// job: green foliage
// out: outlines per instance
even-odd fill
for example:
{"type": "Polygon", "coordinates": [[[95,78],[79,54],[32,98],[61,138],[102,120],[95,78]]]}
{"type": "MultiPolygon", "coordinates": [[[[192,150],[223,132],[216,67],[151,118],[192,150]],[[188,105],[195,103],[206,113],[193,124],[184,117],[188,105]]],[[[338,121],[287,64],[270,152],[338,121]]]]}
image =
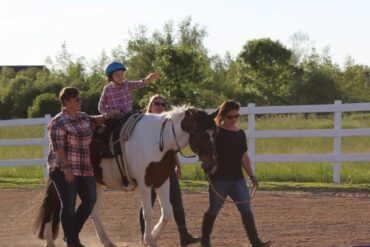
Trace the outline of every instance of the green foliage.
{"type": "Polygon", "coordinates": [[[83,94],[82,95],[83,100],[82,101],[82,111],[83,111],[91,115],[99,115],[98,109],[97,108],[100,97],[100,92],[89,90],[89,91],[83,94]]]}
{"type": "Polygon", "coordinates": [[[284,105],[290,104],[289,100],[290,100],[292,92],[292,82],[294,81],[295,69],[293,65],[291,64],[292,52],[286,48],[278,41],[273,41],[267,38],[265,38],[247,42],[239,56],[238,60],[240,61],[239,72],[240,75],[239,80],[242,85],[244,85],[245,94],[252,98],[255,103],[265,105],[283,104],[284,105]]]}
{"type": "Polygon", "coordinates": [[[4,106],[9,111],[4,114],[8,118],[12,117],[27,116],[27,110],[28,106],[32,105],[33,100],[39,93],[38,89],[33,86],[34,81],[32,78],[20,75],[12,79],[2,95],[2,102],[4,106]]]}
{"type": "Polygon", "coordinates": [[[331,63],[328,59],[324,59],[320,58],[317,54],[314,54],[299,65],[302,72],[300,77],[295,82],[293,86],[293,97],[296,104],[325,104],[332,103],[336,100],[342,98],[340,87],[338,82],[340,77],[340,72],[339,68],[331,63]]]}
{"type": "Polygon", "coordinates": [[[275,42],[268,38],[259,39],[250,41],[243,47],[243,51],[241,52],[240,56],[246,64],[250,65],[251,69],[256,70],[264,71],[266,68],[266,66],[271,69],[276,65],[289,65],[290,60],[292,55],[292,52],[286,48],[278,41],[275,42]]]}
{"type": "Polygon", "coordinates": [[[368,74],[369,68],[366,66],[353,64],[353,62],[349,61],[346,64],[343,74],[340,80],[341,82],[339,85],[341,89],[343,99],[347,102],[355,103],[358,102],[370,102],[370,87],[368,74]]]}
{"type": "Polygon", "coordinates": [[[28,117],[31,118],[44,117],[46,114],[50,114],[52,116],[56,115],[60,110],[60,103],[57,96],[55,94],[51,93],[45,93],[37,96],[33,102],[32,106],[28,108],[28,117]]]}

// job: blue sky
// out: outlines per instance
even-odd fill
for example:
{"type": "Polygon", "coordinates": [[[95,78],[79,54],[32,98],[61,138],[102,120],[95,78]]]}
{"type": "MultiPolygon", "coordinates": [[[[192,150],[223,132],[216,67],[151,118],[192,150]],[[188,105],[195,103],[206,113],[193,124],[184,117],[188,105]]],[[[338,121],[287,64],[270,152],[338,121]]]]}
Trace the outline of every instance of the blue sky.
{"type": "Polygon", "coordinates": [[[211,54],[218,54],[222,56],[228,51],[235,56],[241,51],[243,45],[249,40],[266,37],[278,40],[288,47],[292,46],[289,38],[295,33],[300,32],[308,35],[314,46],[319,50],[326,46],[330,46],[330,53],[335,62],[342,66],[346,56],[351,56],[356,62],[370,66],[370,53],[368,49],[370,42],[369,26],[370,22],[370,1],[362,0],[221,0],[188,0],[184,1],[176,0],[151,0],[62,0],[58,1],[54,0],[2,0],[0,10],[0,65],[19,65],[44,64],[46,56],[55,57],[65,41],[69,51],[78,56],[84,56],[89,60],[98,58],[99,54],[104,50],[109,54],[112,48],[124,44],[130,37],[129,33],[135,30],[138,25],[146,25],[150,31],[161,30],[164,24],[171,20],[177,23],[187,17],[192,16],[193,23],[197,23],[207,30],[208,35],[205,39],[205,45],[211,54]]]}

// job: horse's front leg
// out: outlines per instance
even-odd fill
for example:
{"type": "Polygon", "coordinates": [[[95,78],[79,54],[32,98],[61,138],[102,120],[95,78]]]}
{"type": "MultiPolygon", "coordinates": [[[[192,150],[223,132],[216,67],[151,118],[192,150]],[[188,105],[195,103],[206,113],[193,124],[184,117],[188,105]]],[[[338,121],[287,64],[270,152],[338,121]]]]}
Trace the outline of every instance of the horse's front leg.
{"type": "Polygon", "coordinates": [[[106,233],[103,225],[100,218],[99,205],[100,199],[101,201],[102,192],[103,190],[102,185],[97,183],[97,200],[95,205],[91,214],[91,217],[93,221],[95,226],[96,232],[100,241],[104,246],[105,247],[116,247],[116,245],[112,243],[112,242],[109,238],[106,233]]]}
{"type": "Polygon", "coordinates": [[[157,224],[154,228],[152,232],[153,237],[156,241],[159,238],[162,232],[164,227],[172,217],[173,215],[172,205],[171,205],[169,197],[170,187],[169,179],[167,179],[163,185],[161,187],[156,189],[157,196],[161,206],[161,216],[157,224]]]}
{"type": "Polygon", "coordinates": [[[139,183],[139,188],[142,202],[143,216],[145,223],[145,228],[144,232],[143,241],[144,246],[157,247],[155,240],[153,239],[151,231],[152,227],[152,214],[151,193],[151,188],[145,185],[144,181],[143,183],[139,183]]]}

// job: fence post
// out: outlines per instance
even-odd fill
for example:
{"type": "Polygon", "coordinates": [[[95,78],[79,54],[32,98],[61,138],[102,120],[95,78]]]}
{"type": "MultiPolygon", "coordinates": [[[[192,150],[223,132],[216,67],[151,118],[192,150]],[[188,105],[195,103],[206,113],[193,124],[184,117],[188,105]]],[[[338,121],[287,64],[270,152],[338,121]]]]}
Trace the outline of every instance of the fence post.
{"type": "MultiPolygon", "coordinates": [[[[337,136],[335,137],[334,138],[334,151],[335,157],[333,175],[333,182],[336,183],[340,183],[340,179],[341,165],[339,160],[341,153],[341,136],[337,136]]],[[[334,124],[334,130],[338,130],[342,129],[342,111],[336,110],[335,109],[334,124]]],[[[343,103],[342,102],[341,100],[336,100],[335,102],[335,106],[339,106],[343,103]]]]}
{"type": "MultiPolygon", "coordinates": [[[[254,114],[255,103],[249,103],[248,106],[248,128],[247,133],[253,135],[255,131],[255,112],[254,114]]],[[[251,136],[253,137],[248,137],[247,141],[248,143],[248,152],[251,162],[253,173],[255,173],[255,163],[254,159],[255,153],[255,137],[251,136]]]]}
{"type": "Polygon", "coordinates": [[[47,162],[49,150],[49,144],[48,131],[47,127],[49,120],[50,122],[51,116],[48,114],[47,113],[44,117],[44,138],[45,142],[44,147],[44,157],[43,172],[44,178],[47,178],[49,174],[48,175],[47,162]]]}

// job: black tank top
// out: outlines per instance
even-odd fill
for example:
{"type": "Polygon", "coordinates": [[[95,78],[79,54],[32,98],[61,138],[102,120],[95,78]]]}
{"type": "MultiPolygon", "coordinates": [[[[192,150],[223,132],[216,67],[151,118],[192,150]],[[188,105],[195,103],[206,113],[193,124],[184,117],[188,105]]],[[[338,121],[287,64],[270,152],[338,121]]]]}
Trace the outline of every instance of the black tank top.
{"type": "Polygon", "coordinates": [[[246,136],[243,130],[234,131],[223,129],[225,128],[219,128],[219,133],[216,142],[217,151],[219,166],[215,173],[209,177],[213,180],[234,180],[243,179],[244,177],[242,170],[242,158],[243,154],[247,151],[247,145],[246,136]]]}

